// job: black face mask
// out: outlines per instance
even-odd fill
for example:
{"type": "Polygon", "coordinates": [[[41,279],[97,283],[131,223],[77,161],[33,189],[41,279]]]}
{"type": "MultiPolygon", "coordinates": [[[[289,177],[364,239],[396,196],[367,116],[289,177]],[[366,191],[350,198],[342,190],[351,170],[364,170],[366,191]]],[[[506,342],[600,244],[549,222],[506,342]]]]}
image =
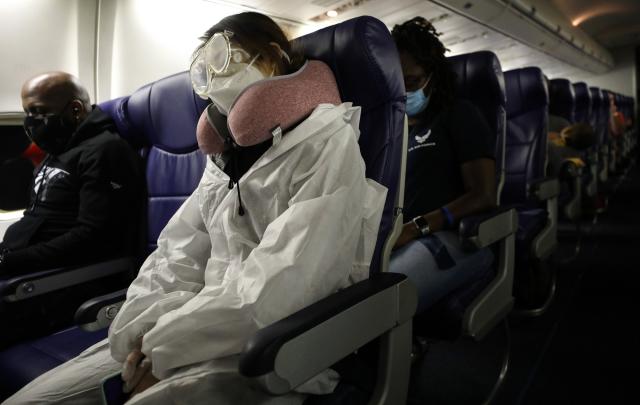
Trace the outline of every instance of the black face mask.
{"type": "Polygon", "coordinates": [[[65,151],[67,145],[76,128],[65,123],[61,115],[66,109],[71,101],[64,108],[60,114],[49,114],[34,116],[29,114],[24,120],[24,128],[29,138],[39,147],[44,151],[53,155],[58,155],[65,151]]]}

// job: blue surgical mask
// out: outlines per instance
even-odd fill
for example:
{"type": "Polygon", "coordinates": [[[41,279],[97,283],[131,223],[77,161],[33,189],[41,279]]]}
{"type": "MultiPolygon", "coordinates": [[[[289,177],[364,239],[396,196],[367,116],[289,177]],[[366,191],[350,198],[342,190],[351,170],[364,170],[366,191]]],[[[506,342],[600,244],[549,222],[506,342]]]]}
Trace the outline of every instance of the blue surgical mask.
{"type": "Polygon", "coordinates": [[[409,117],[415,116],[419,114],[425,110],[428,104],[429,100],[429,96],[425,95],[424,88],[422,88],[412,92],[407,92],[406,107],[406,112],[409,117]]]}
{"type": "Polygon", "coordinates": [[[409,117],[413,117],[419,114],[425,110],[429,102],[430,94],[425,94],[425,89],[430,82],[432,75],[431,73],[427,79],[425,84],[418,90],[406,93],[407,98],[406,101],[406,112],[409,117]]]}

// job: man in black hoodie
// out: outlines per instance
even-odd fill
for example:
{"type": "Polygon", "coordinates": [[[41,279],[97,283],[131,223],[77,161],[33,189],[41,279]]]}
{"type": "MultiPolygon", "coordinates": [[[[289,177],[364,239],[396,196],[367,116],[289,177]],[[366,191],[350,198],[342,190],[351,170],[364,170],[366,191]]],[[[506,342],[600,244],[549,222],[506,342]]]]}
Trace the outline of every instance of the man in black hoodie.
{"type": "Polygon", "coordinates": [[[145,190],[141,164],[134,150],[117,134],[114,122],[99,107],[90,105],[89,95],[75,77],[63,72],[51,72],[36,76],[23,85],[21,94],[23,107],[27,115],[24,124],[27,135],[49,155],[36,170],[29,204],[22,219],[8,229],[0,246],[0,276],[26,273],[44,269],[95,262],[125,255],[135,254],[139,247],[139,234],[145,190]]]}

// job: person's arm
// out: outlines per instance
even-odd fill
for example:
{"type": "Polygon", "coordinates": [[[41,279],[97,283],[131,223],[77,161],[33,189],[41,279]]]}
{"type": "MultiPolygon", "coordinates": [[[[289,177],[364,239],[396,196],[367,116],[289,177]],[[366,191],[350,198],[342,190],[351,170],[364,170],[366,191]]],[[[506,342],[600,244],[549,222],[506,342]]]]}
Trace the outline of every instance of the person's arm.
{"type": "MultiPolygon", "coordinates": [[[[356,263],[359,250],[372,251],[373,246],[361,246],[363,233],[376,234],[384,203],[384,193],[372,189],[365,179],[364,166],[353,131],[349,126],[331,136],[324,145],[308,145],[304,161],[299,162],[292,175],[291,196],[288,208],[268,225],[259,243],[244,260],[231,263],[224,276],[230,278],[224,287],[206,286],[184,305],[160,317],[154,327],[144,335],[142,352],[152,360],[153,374],[162,379],[172,369],[191,364],[239,353],[255,331],[289,315],[348,285],[355,266],[365,272],[371,257],[367,257],[364,263],[356,263]]],[[[364,244],[375,244],[374,239],[364,244]]]]}
{"type": "MultiPolygon", "coordinates": [[[[485,158],[480,158],[462,164],[460,168],[465,189],[465,193],[458,198],[445,205],[451,216],[452,223],[449,228],[461,218],[488,210],[496,206],[496,198],[495,163],[493,159],[485,158]]],[[[437,209],[423,215],[433,233],[447,228],[448,221],[442,209],[437,209]]],[[[397,248],[420,236],[419,232],[413,222],[406,222],[403,227],[403,231],[396,244],[397,248]]]]}
{"type": "Polygon", "coordinates": [[[127,292],[127,298],[110,327],[109,338],[112,357],[123,363],[127,357],[138,345],[139,339],[154,326],[159,317],[181,306],[198,294],[204,285],[204,272],[211,253],[211,241],[202,218],[199,206],[200,190],[199,186],[177,211],[159,235],[157,249],[147,258],[127,292]]]}
{"type": "Polygon", "coordinates": [[[132,193],[125,179],[134,177],[138,168],[132,166],[125,156],[122,148],[127,146],[120,143],[109,143],[101,149],[86,153],[78,162],[78,173],[72,174],[78,176],[80,181],[78,214],[75,225],[64,233],[52,239],[31,245],[25,248],[11,251],[5,255],[5,271],[15,273],[31,272],[42,269],[53,268],[74,264],[80,260],[85,261],[94,258],[100,259],[104,257],[110,241],[105,239],[105,235],[110,235],[114,226],[118,226],[115,208],[123,193],[132,193]],[[122,186],[115,189],[110,182],[115,181],[122,186]]]}

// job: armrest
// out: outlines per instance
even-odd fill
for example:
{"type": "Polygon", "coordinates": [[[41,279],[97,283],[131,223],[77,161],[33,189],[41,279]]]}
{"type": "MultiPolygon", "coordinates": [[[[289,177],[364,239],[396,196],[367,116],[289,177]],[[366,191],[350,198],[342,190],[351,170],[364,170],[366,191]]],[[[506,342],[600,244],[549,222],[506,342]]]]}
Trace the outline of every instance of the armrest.
{"type": "Polygon", "coordinates": [[[540,178],[532,181],[529,185],[529,195],[534,197],[538,201],[546,201],[550,199],[558,196],[560,192],[560,188],[558,180],[555,178],[540,178]]]}
{"type": "Polygon", "coordinates": [[[80,306],[76,312],[74,318],[75,323],[84,330],[89,331],[94,331],[108,327],[114,319],[125,300],[127,289],[123,289],[115,292],[97,297],[87,301],[80,306]]]}
{"type": "Polygon", "coordinates": [[[14,302],[23,300],[68,287],[115,274],[135,270],[135,260],[131,256],[79,267],[60,268],[42,271],[34,273],[15,276],[4,280],[0,281],[0,293],[4,302],[14,302]]]}
{"type": "Polygon", "coordinates": [[[515,209],[511,207],[506,206],[504,207],[499,207],[489,212],[464,218],[460,220],[459,233],[463,248],[482,248],[490,245],[513,234],[517,231],[517,213],[515,209]]]}
{"type": "Polygon", "coordinates": [[[311,378],[370,341],[399,325],[411,320],[417,305],[417,297],[414,286],[409,282],[405,275],[393,273],[379,273],[366,280],[357,283],[258,331],[249,341],[240,357],[239,370],[242,375],[249,377],[260,377],[267,390],[275,395],[287,392],[311,378]]]}

